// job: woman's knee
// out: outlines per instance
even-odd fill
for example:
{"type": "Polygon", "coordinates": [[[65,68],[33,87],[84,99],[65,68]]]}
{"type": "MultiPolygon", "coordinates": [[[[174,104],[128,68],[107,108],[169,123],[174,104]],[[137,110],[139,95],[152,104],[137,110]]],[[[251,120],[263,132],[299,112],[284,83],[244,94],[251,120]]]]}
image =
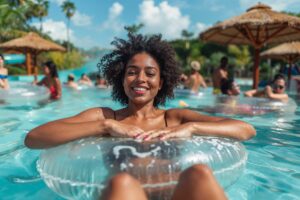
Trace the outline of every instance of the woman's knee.
{"type": "Polygon", "coordinates": [[[117,187],[115,186],[122,187],[128,187],[130,185],[134,185],[138,184],[138,182],[134,177],[127,173],[120,173],[116,175],[111,179],[110,184],[111,187],[117,187]]]}
{"type": "Polygon", "coordinates": [[[198,180],[203,179],[207,179],[213,177],[213,175],[212,171],[208,166],[201,164],[196,164],[198,165],[193,165],[193,166],[185,170],[181,175],[181,179],[194,179],[198,180]]]}

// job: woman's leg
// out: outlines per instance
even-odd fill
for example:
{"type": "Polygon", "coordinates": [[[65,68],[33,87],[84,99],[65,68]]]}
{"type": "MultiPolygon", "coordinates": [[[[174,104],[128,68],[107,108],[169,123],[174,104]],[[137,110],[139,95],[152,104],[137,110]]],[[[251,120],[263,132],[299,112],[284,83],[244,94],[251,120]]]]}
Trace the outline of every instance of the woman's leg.
{"type": "Polygon", "coordinates": [[[112,178],[107,188],[104,192],[103,197],[100,199],[107,200],[147,200],[146,194],[145,193],[138,180],[126,173],[120,173],[112,178]]]}
{"type": "Polygon", "coordinates": [[[211,170],[205,165],[194,165],[183,172],[180,176],[179,181],[176,187],[173,195],[172,200],[183,200],[187,199],[192,200],[225,200],[227,199],[223,190],[217,182],[213,175],[211,170]]]}

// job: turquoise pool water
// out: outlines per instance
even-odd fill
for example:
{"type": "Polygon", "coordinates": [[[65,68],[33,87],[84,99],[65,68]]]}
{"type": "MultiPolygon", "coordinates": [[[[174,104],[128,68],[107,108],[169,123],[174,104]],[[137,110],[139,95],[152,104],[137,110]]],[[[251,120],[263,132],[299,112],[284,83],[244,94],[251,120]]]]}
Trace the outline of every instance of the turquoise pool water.
{"type": "MultiPolygon", "coordinates": [[[[62,100],[32,107],[24,106],[26,107],[0,106],[0,160],[0,199],[8,200],[23,199],[38,200],[42,199],[57,200],[62,199],[49,189],[47,187],[39,177],[35,167],[35,163],[38,158],[40,151],[36,150],[30,150],[24,147],[23,142],[26,133],[31,129],[46,122],[76,114],[81,111],[91,107],[106,106],[112,107],[116,109],[121,107],[118,103],[111,102],[109,90],[93,88],[78,91],[74,91],[64,88],[62,100]]],[[[255,116],[229,116],[246,121],[254,125],[257,130],[257,136],[251,140],[244,143],[248,151],[249,155],[247,166],[243,174],[240,175],[240,179],[226,191],[229,198],[234,200],[247,199],[275,199],[280,200],[295,199],[299,199],[300,194],[300,110],[298,106],[294,113],[269,113],[265,115],[255,116]]],[[[166,108],[178,106],[180,100],[191,102],[201,101],[201,98],[197,100],[191,100],[183,97],[179,97],[167,103],[166,108]]],[[[300,103],[300,96],[292,96],[297,103],[300,103]]],[[[211,88],[203,92],[210,95],[211,88]]],[[[93,63],[88,64],[94,67],[93,63]]]]}

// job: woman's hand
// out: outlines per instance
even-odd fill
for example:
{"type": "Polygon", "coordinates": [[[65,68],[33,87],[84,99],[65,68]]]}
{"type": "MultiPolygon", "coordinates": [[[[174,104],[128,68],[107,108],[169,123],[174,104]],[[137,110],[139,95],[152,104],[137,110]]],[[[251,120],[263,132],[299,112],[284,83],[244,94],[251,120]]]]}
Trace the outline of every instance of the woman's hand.
{"type": "Polygon", "coordinates": [[[132,125],[123,124],[123,123],[113,120],[109,119],[108,121],[107,119],[105,124],[107,128],[106,129],[108,133],[109,134],[114,137],[134,137],[137,135],[142,134],[145,132],[142,129],[132,125]]]}
{"type": "Polygon", "coordinates": [[[171,138],[182,138],[191,137],[192,135],[192,124],[190,123],[186,123],[174,127],[170,127],[163,129],[149,131],[138,135],[134,138],[139,139],[141,139],[147,141],[153,139],[159,138],[161,140],[165,140],[171,138]]]}

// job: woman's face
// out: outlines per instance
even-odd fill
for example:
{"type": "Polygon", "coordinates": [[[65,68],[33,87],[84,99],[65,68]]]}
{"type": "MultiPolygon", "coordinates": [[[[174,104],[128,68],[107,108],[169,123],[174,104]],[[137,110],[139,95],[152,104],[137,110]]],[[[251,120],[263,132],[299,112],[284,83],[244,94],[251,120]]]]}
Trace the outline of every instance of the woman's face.
{"type": "Polygon", "coordinates": [[[47,75],[51,74],[50,73],[50,70],[48,66],[44,66],[43,71],[44,69],[44,74],[47,75]]]}
{"type": "Polygon", "coordinates": [[[236,96],[240,94],[240,87],[235,83],[234,82],[230,91],[232,96],[233,95],[236,96]]]}
{"type": "Polygon", "coordinates": [[[161,87],[163,82],[160,76],[160,69],[158,64],[155,59],[148,54],[144,52],[140,53],[134,55],[129,61],[126,66],[126,68],[123,83],[124,90],[126,94],[130,101],[137,104],[145,104],[151,101],[153,101],[161,87]]]}
{"type": "Polygon", "coordinates": [[[273,89],[274,93],[281,94],[283,94],[285,91],[285,81],[282,79],[278,79],[274,82],[273,87],[273,89]]]}

